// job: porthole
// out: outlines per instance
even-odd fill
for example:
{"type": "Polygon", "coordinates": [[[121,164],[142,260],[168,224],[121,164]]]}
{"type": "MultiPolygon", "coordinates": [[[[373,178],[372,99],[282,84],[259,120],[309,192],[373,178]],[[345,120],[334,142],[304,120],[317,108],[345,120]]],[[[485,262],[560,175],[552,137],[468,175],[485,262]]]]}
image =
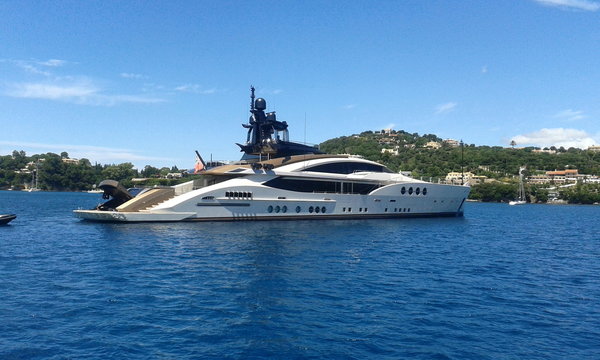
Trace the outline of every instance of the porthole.
{"type": "Polygon", "coordinates": [[[315,207],[315,211],[316,213],[320,213],[320,209],[317,205],[317,207],[315,207]]]}
{"type": "Polygon", "coordinates": [[[311,206],[309,208],[309,213],[313,213],[314,212],[314,208],[315,207],[311,206]]]}
{"type": "Polygon", "coordinates": [[[239,197],[239,193],[238,192],[234,192],[234,197],[237,198],[239,197]]]}
{"type": "Polygon", "coordinates": [[[275,212],[278,213],[279,213],[281,209],[280,206],[276,206],[275,208],[275,212]]]}
{"type": "Polygon", "coordinates": [[[413,191],[413,188],[411,187],[409,187],[408,194],[411,195],[412,195],[413,191]]]}
{"type": "Polygon", "coordinates": [[[301,211],[301,207],[300,206],[296,206],[296,209],[295,209],[297,213],[300,213],[301,211]]]}
{"type": "Polygon", "coordinates": [[[346,208],[344,206],[343,208],[343,212],[346,212],[346,208]]]}
{"type": "Polygon", "coordinates": [[[388,212],[388,209],[386,208],[385,207],[384,212],[388,212]]]}
{"type": "Polygon", "coordinates": [[[273,206],[270,205],[268,208],[268,212],[271,213],[273,212],[273,206]]]}
{"type": "Polygon", "coordinates": [[[226,192],[225,195],[225,197],[230,197],[230,192],[226,192]]]}
{"type": "Polygon", "coordinates": [[[287,211],[287,206],[283,205],[285,206],[282,206],[281,211],[284,213],[288,212],[287,211]]]}
{"type": "Polygon", "coordinates": [[[321,210],[322,213],[325,213],[326,211],[326,207],[322,207],[321,210]]]}
{"type": "Polygon", "coordinates": [[[403,196],[406,192],[406,189],[407,188],[403,187],[401,189],[401,193],[403,196]]]}
{"type": "Polygon", "coordinates": [[[359,212],[362,212],[362,208],[359,208],[359,212]]]}
{"type": "Polygon", "coordinates": [[[427,188],[423,188],[422,193],[424,195],[428,194],[427,193],[427,188]]]}

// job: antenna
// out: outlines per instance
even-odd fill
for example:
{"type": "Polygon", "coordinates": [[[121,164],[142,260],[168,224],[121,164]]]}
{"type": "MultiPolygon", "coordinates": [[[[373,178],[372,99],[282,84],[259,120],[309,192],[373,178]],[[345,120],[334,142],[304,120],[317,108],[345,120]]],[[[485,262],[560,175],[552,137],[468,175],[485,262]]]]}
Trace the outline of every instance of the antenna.
{"type": "Polygon", "coordinates": [[[305,111],[304,122],[304,144],[308,143],[306,141],[306,130],[307,124],[306,126],[307,122],[307,115],[305,111]]]}
{"type": "Polygon", "coordinates": [[[464,185],[464,144],[462,138],[460,142],[461,150],[461,185],[464,185]]]}

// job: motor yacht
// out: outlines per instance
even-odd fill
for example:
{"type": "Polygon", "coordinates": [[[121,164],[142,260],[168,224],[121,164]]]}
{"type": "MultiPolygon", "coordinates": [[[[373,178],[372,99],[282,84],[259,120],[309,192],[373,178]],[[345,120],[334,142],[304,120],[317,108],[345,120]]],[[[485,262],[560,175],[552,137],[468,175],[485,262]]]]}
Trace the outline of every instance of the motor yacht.
{"type": "Polygon", "coordinates": [[[383,165],[357,156],[324,154],[317,147],[288,141],[288,124],[284,121],[278,121],[274,112],[265,113],[266,100],[254,97],[254,88],[251,88],[251,115],[248,123],[243,125],[248,131],[246,143],[238,145],[244,154],[241,161],[203,170],[197,178],[175,186],[145,189],[134,197],[116,181],[106,179],[97,186],[104,191],[103,196],[107,201],[91,210],[74,210],[75,215],[84,220],[115,222],[229,221],[238,220],[347,219],[390,218],[445,216],[462,216],[465,202],[471,188],[467,185],[454,185],[426,182],[393,172],[383,165]]]}

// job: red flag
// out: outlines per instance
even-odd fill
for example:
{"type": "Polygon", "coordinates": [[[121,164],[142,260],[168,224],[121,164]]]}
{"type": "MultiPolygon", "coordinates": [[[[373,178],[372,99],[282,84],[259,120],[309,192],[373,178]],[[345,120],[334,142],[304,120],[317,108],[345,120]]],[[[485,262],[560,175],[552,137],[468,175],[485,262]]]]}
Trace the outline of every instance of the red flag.
{"type": "Polygon", "coordinates": [[[197,150],[196,152],[197,157],[196,162],[194,168],[194,174],[197,174],[205,170],[206,168],[205,164],[202,158],[198,152],[197,150]]]}
{"type": "Polygon", "coordinates": [[[205,169],[204,166],[200,160],[197,160],[194,167],[194,174],[196,174],[204,170],[205,169]]]}

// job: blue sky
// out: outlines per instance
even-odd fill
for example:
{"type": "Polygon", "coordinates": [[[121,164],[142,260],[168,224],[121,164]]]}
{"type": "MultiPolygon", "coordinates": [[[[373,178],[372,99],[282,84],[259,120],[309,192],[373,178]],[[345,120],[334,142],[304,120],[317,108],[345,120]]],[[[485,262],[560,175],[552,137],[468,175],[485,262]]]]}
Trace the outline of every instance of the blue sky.
{"type": "Polygon", "coordinates": [[[242,154],[234,143],[245,141],[250,85],[267,101],[268,109],[290,124],[290,140],[318,143],[330,138],[386,128],[463,140],[470,144],[507,146],[513,138],[519,145],[582,147],[600,143],[600,1],[582,0],[443,1],[439,0],[357,1],[14,1],[0,0],[0,155],[23,149],[29,154],[67,151],[71,157],[106,163],[133,162],[139,169],[146,165],[192,168],[196,149],[207,159],[238,160],[242,154]]]}

